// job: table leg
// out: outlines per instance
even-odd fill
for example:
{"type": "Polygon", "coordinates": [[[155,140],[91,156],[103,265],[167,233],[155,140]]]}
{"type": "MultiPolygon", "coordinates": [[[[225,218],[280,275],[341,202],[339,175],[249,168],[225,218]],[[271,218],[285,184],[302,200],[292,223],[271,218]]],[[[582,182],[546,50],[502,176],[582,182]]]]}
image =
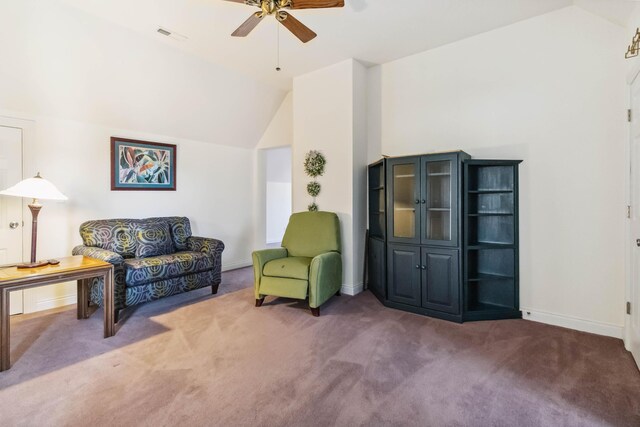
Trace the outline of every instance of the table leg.
{"type": "Polygon", "coordinates": [[[112,267],[104,276],[104,285],[103,294],[104,308],[103,306],[104,314],[104,337],[107,338],[115,335],[114,314],[114,294],[113,271],[112,267]]]}
{"type": "Polygon", "coordinates": [[[77,281],[77,319],[86,319],[88,316],[88,280],[82,279],[77,281]]]}
{"type": "Polygon", "coordinates": [[[10,368],[10,307],[9,305],[10,301],[10,292],[6,289],[1,289],[0,292],[0,371],[4,371],[10,368]]]}

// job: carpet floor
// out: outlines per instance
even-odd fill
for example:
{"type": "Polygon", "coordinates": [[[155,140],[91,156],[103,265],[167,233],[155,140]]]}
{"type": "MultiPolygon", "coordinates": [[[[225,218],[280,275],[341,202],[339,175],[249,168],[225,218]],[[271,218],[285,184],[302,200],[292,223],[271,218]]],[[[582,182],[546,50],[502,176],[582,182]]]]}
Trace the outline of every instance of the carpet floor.
{"type": "Polygon", "coordinates": [[[84,321],[75,320],[75,307],[12,318],[12,369],[0,374],[0,425],[67,426],[85,425],[204,426],[333,426],[640,426],[640,373],[621,341],[523,320],[467,323],[460,325],[385,308],[370,293],[332,298],[322,309],[321,318],[312,317],[303,302],[269,298],[262,308],[254,308],[251,268],[225,273],[219,295],[211,296],[207,288],[126,310],[115,337],[102,339],[101,311],[84,321]]]}

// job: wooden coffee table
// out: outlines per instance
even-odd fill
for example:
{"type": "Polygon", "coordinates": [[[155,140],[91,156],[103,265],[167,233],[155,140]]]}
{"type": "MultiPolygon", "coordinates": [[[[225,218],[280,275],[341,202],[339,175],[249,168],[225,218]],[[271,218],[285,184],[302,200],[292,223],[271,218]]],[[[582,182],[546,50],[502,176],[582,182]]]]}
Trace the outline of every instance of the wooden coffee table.
{"type": "Polygon", "coordinates": [[[63,282],[77,280],[79,293],[78,318],[86,318],[86,290],[87,279],[98,277],[104,278],[104,339],[115,335],[114,314],[114,298],[113,265],[97,259],[81,256],[73,256],[57,259],[61,262],[57,265],[50,265],[28,269],[17,269],[16,267],[0,268],[0,372],[10,368],[10,317],[9,312],[10,292],[30,288],[48,285],[63,282]]]}

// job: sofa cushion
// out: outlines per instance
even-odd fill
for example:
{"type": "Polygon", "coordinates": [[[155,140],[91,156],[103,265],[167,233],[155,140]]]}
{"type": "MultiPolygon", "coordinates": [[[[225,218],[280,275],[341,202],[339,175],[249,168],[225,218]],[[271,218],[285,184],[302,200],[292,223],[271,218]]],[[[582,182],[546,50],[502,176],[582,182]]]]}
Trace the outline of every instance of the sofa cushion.
{"type": "Polygon", "coordinates": [[[170,228],[174,247],[176,251],[183,251],[188,250],[187,243],[188,240],[192,235],[189,218],[185,217],[159,217],[157,218],[149,218],[148,221],[164,221],[168,223],[170,228]]]}
{"type": "Polygon", "coordinates": [[[80,233],[84,245],[90,247],[96,247],[117,253],[125,258],[130,258],[135,256],[136,248],[135,227],[139,222],[139,220],[129,219],[111,219],[109,220],[95,220],[84,222],[80,227],[80,233]]]}
{"type": "Polygon", "coordinates": [[[194,273],[198,273],[210,270],[214,268],[214,258],[207,254],[200,252],[180,252],[172,254],[153,257],[134,259],[128,259],[124,261],[126,286],[130,287],[143,285],[160,280],[164,280],[178,277],[194,273]]]}
{"type": "Polygon", "coordinates": [[[170,254],[174,252],[174,248],[168,223],[161,221],[145,221],[136,225],[135,234],[137,246],[135,254],[137,258],[143,258],[170,254]]]}
{"type": "Polygon", "coordinates": [[[288,257],[270,261],[266,263],[263,269],[263,274],[266,276],[287,278],[304,280],[308,280],[309,274],[309,269],[312,258],[304,257],[288,257]]]}

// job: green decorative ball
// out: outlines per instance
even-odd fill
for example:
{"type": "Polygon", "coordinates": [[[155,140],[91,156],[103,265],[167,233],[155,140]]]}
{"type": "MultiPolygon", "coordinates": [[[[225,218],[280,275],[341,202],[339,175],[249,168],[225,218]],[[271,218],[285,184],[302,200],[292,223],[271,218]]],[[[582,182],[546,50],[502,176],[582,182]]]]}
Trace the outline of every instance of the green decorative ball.
{"type": "Polygon", "coordinates": [[[307,175],[313,178],[324,175],[324,169],[326,164],[326,160],[324,156],[320,152],[315,150],[311,150],[306,154],[304,164],[304,168],[307,175]]]}
{"type": "Polygon", "coordinates": [[[317,212],[319,208],[317,204],[315,203],[311,203],[308,207],[309,212],[317,212]]]}
{"type": "Polygon", "coordinates": [[[319,194],[321,190],[321,186],[318,182],[313,181],[307,184],[307,191],[309,195],[313,197],[317,197],[319,194]]]}

